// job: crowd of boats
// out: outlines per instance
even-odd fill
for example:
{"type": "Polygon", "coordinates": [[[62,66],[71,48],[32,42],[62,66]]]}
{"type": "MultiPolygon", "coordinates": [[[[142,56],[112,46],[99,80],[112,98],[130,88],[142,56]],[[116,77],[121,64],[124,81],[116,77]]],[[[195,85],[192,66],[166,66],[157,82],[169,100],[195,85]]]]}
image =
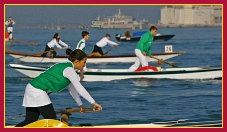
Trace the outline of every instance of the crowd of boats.
{"type": "MultiPolygon", "coordinates": [[[[183,79],[192,80],[215,79],[222,79],[222,66],[205,66],[183,67],[179,67],[167,61],[168,59],[176,57],[185,53],[179,51],[175,52],[171,50],[166,52],[158,53],[153,53],[152,56],[147,56],[148,62],[154,62],[158,64],[157,67],[144,67],[132,72],[127,69],[101,69],[88,68],[84,75],[83,81],[93,82],[100,81],[109,81],[127,79],[141,78],[164,79],[170,79],[185,80],[183,79]],[[162,63],[167,63],[170,67],[162,67],[162,63]]],[[[12,63],[8,65],[8,66],[30,78],[34,78],[46,71],[49,67],[38,66],[30,65],[26,64],[26,63],[41,63],[45,64],[50,63],[56,63],[63,62],[67,61],[67,56],[59,55],[52,57],[46,56],[44,57],[39,54],[34,54],[18,52],[11,51],[7,50],[5,53],[10,56],[19,61],[24,62],[25,64],[19,64],[12,63]]],[[[119,12],[113,16],[105,18],[102,21],[98,16],[97,20],[93,21],[91,27],[94,28],[122,28],[133,29],[138,28],[142,29],[144,26],[144,21],[135,21],[132,17],[123,15],[119,9],[119,12]]],[[[113,63],[134,63],[136,56],[133,54],[129,54],[125,55],[118,55],[96,56],[88,56],[87,63],[92,64],[113,63]]],[[[186,120],[182,120],[167,122],[159,122],[144,124],[137,124],[115,125],[107,125],[107,127],[130,127],[134,126],[139,127],[160,127],[183,126],[199,126],[197,121],[197,124],[192,124],[195,122],[185,124],[186,120]]],[[[28,125],[27,127],[70,127],[60,121],[56,120],[47,119],[43,119],[28,125]]],[[[141,31],[138,32],[134,32],[131,36],[123,35],[119,33],[115,35],[115,39],[120,42],[137,42],[145,32],[141,31]]],[[[164,35],[158,34],[154,37],[154,41],[167,41],[175,36],[174,34],[168,34],[164,35]]],[[[222,122],[223,121],[219,120],[214,122],[206,121],[201,126],[222,126],[222,122]]],[[[8,42],[12,43],[39,44],[36,42],[30,42],[19,40],[9,40],[8,42]]],[[[89,27],[81,27],[81,30],[87,30],[89,27]]],[[[76,71],[78,73],[80,72],[76,71]]]]}
{"type": "MultiPolygon", "coordinates": [[[[102,82],[126,79],[144,78],[159,79],[165,79],[190,80],[218,79],[222,79],[222,66],[205,66],[183,67],[176,66],[175,64],[168,62],[168,59],[176,57],[184,54],[184,52],[176,51],[172,51],[172,45],[166,45],[165,48],[165,52],[159,53],[153,53],[152,56],[147,56],[146,58],[148,62],[152,62],[157,63],[157,67],[148,66],[139,68],[135,71],[129,71],[129,69],[117,69],[109,68],[105,69],[101,68],[97,69],[90,67],[88,67],[86,72],[84,73],[84,77],[83,81],[92,82],[102,81],[102,82]],[[162,67],[163,62],[164,63],[170,66],[168,67],[162,67]]],[[[17,52],[7,50],[5,53],[20,62],[24,64],[12,63],[7,66],[21,73],[30,78],[34,78],[46,71],[49,67],[41,66],[37,66],[26,64],[31,63],[51,64],[55,63],[64,62],[68,60],[68,56],[58,55],[54,57],[46,56],[42,56],[38,53],[36,54],[17,52]]],[[[90,125],[89,126],[83,125],[73,126],[67,125],[61,121],[57,120],[47,119],[42,119],[44,120],[39,120],[24,127],[91,127],[141,127],[179,127],[183,127],[187,126],[196,127],[219,127],[223,125],[221,120],[214,121],[194,122],[188,122],[188,119],[184,119],[175,121],[163,122],[157,122],[142,124],[109,125],[96,126],[90,125]]],[[[96,64],[100,65],[104,63],[109,63],[113,64],[122,63],[133,63],[136,58],[135,54],[127,54],[125,55],[115,55],[93,56],[88,56],[86,63],[91,64],[96,64]]],[[[119,33],[115,35],[115,39],[120,42],[135,42],[140,41],[141,36],[146,32],[142,31],[132,33],[129,37],[126,33],[123,35],[119,33]]],[[[98,20],[93,22],[93,27],[110,28],[107,26],[122,26],[122,23],[114,23],[113,19],[108,19],[104,21],[98,20]],[[106,25],[107,22],[112,23],[106,25]]],[[[174,34],[169,34],[165,35],[157,34],[154,38],[154,42],[159,41],[167,41],[175,36],[174,34]]],[[[7,42],[14,43],[39,44],[35,42],[30,42],[19,40],[11,40],[7,42]]],[[[119,13],[114,16],[118,21],[125,19],[119,9],[119,13]]],[[[129,28],[134,28],[142,25],[138,24],[140,23],[132,22],[129,28]]],[[[129,20],[131,20],[130,17],[125,17],[129,20]]],[[[75,71],[77,72],[79,78],[79,71],[75,71]]],[[[6,126],[9,127],[14,127],[12,126],[6,126]]]]}
{"type": "MultiPolygon", "coordinates": [[[[127,79],[142,78],[163,79],[167,78],[170,79],[185,80],[183,79],[192,80],[217,79],[222,79],[222,66],[207,66],[185,67],[178,67],[172,63],[168,62],[168,59],[176,57],[185,53],[179,51],[175,52],[170,49],[172,49],[171,45],[168,45],[165,52],[159,53],[155,53],[151,56],[147,56],[148,62],[154,62],[158,64],[158,67],[144,67],[140,68],[133,72],[132,72],[127,69],[95,69],[89,66],[87,70],[84,74],[84,78],[83,81],[91,82],[104,81],[109,81],[127,79]],[[170,67],[162,67],[162,63],[167,63],[170,67]]],[[[45,57],[43,57],[38,54],[33,54],[9,51],[4,52],[10,56],[19,61],[24,62],[23,64],[12,63],[8,65],[10,67],[30,78],[34,78],[48,69],[48,67],[29,65],[25,63],[39,63],[43,64],[63,62],[67,61],[67,56],[45,57]]],[[[222,121],[221,120],[213,122],[207,121],[206,120],[205,124],[199,124],[202,122],[197,122],[197,124],[190,124],[190,122],[184,123],[186,121],[180,122],[181,121],[157,123],[137,124],[114,125],[96,126],[92,126],[92,127],[175,127],[179,127],[192,126],[199,127],[203,126],[208,127],[218,127],[222,126],[222,121]]],[[[119,55],[95,56],[91,56],[87,58],[87,63],[93,64],[112,63],[133,63],[136,57],[133,53],[130,55],[119,55]]],[[[77,126],[69,126],[65,124],[58,120],[43,119],[36,122],[30,124],[25,127],[79,127],[77,126]]],[[[91,127],[91,126],[82,126],[83,127],[91,127]]],[[[78,73],[80,71],[75,71],[78,73]]],[[[11,127],[10,125],[6,127],[11,127]]]]}

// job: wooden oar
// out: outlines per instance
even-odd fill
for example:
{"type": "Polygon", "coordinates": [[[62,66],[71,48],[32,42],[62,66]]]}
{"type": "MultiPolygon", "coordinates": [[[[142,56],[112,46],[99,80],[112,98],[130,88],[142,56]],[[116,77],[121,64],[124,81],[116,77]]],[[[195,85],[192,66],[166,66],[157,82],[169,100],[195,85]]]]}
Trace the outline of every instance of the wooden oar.
{"type": "Polygon", "coordinates": [[[120,45],[116,46],[115,46],[104,53],[103,56],[105,56],[111,51],[115,48],[119,46],[120,45]]]}
{"type": "Polygon", "coordinates": [[[36,45],[40,43],[36,42],[31,42],[20,40],[8,40],[8,42],[15,42],[27,44],[31,44],[36,45]]]}
{"type": "MultiPolygon", "coordinates": [[[[67,109],[62,109],[54,111],[57,113],[55,114],[68,113],[80,112],[80,108],[65,108],[67,109]]],[[[24,117],[27,115],[25,114],[18,114],[18,115],[7,117],[10,119],[14,119],[20,117],[24,117]]],[[[84,112],[92,112],[93,110],[93,108],[84,108],[84,112]]]]}
{"type": "Polygon", "coordinates": [[[40,52],[32,55],[39,56],[43,55],[41,54],[47,53],[54,50],[52,50],[51,48],[51,50],[40,52]]]}
{"type": "Polygon", "coordinates": [[[150,56],[150,57],[155,59],[161,62],[163,62],[173,67],[179,67],[175,65],[174,64],[163,60],[164,59],[159,59],[153,56],[150,56]]]}
{"type": "MultiPolygon", "coordinates": [[[[37,56],[41,56],[42,54],[47,53],[51,51],[53,51],[53,49],[50,50],[41,52],[34,54],[33,55],[37,56]]],[[[65,48],[58,49],[54,49],[55,51],[59,50],[63,50],[69,48],[67,47],[63,47],[65,48]]]]}
{"type": "MultiPolygon", "coordinates": [[[[67,109],[58,110],[57,109],[56,114],[63,113],[67,113],[80,112],[80,108],[65,108],[67,109]]],[[[90,112],[94,111],[93,108],[84,108],[84,112],[90,112]]]]}

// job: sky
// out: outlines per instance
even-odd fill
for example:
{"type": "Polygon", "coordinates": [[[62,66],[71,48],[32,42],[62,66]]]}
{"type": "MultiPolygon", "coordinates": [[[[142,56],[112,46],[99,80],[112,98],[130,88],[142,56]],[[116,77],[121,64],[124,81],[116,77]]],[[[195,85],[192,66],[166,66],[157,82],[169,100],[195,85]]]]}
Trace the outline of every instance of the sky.
{"type": "Polygon", "coordinates": [[[123,14],[127,16],[132,16],[138,20],[145,19],[149,20],[149,22],[153,23],[157,23],[160,18],[160,10],[162,6],[154,5],[150,5],[136,6],[110,5],[102,5],[104,6],[96,5],[85,6],[79,5],[57,5],[53,6],[49,5],[28,5],[24,6],[12,5],[6,5],[5,10],[5,16],[7,21],[8,17],[12,17],[15,21],[18,27],[19,26],[25,26],[48,25],[52,25],[50,24],[59,25],[83,25],[90,26],[92,20],[96,20],[97,16],[99,16],[102,18],[107,16],[111,16],[117,13],[119,9],[120,9],[123,14]]]}

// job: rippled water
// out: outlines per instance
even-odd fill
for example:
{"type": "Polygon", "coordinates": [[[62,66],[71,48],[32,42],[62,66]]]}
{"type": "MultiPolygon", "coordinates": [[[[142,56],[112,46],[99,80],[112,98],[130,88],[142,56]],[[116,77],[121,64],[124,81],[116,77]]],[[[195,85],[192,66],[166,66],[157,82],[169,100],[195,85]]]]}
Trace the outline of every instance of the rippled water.
{"type": "MultiPolygon", "coordinates": [[[[112,124],[122,124],[147,123],[161,121],[169,121],[181,119],[187,119],[195,121],[205,121],[222,120],[222,80],[198,80],[194,81],[190,80],[153,79],[152,79],[130,79],[107,82],[82,82],[82,85],[89,91],[96,101],[103,106],[103,111],[95,113],[73,113],[69,120],[70,124],[73,125],[84,123],[90,123],[95,125],[112,124]]],[[[174,51],[182,51],[187,52],[180,56],[168,60],[181,67],[190,66],[222,66],[222,36],[221,28],[162,28],[157,31],[162,34],[176,34],[173,38],[166,42],[155,42],[152,47],[153,53],[164,52],[164,46],[171,44],[174,51]]],[[[7,64],[14,63],[28,64],[17,61],[6,54],[6,93],[5,91],[6,99],[6,125],[14,125],[23,120],[23,117],[15,117],[16,115],[25,113],[25,109],[21,106],[25,87],[25,86],[31,80],[13,69],[9,68],[7,64]]],[[[29,45],[18,43],[7,44],[5,49],[19,52],[34,53],[42,52],[45,48],[45,44],[50,40],[55,32],[59,32],[63,41],[67,42],[73,49],[81,37],[81,30],[64,30],[60,31],[48,30],[17,30],[15,34],[16,39],[22,40],[39,42],[39,45],[29,45]]],[[[69,107],[78,107],[66,89],[62,91],[63,92],[51,94],[50,97],[56,110],[69,107]]],[[[96,41],[107,33],[110,33],[113,41],[117,41],[114,37],[116,33],[124,33],[123,29],[112,29],[100,30],[90,29],[90,39],[86,44],[87,53],[91,52],[96,41]]],[[[112,50],[109,55],[116,55],[133,53],[136,43],[125,43],[121,42],[119,47],[112,50]]],[[[92,65],[88,64],[88,67],[105,68],[128,68],[133,64],[110,64],[92,65]]],[[[87,107],[92,107],[84,100],[82,100],[87,107]]],[[[64,51],[59,51],[58,54],[64,55],[64,51]]],[[[110,48],[112,47],[105,47],[104,52],[110,48]]],[[[38,64],[44,66],[44,64],[38,64]]]]}

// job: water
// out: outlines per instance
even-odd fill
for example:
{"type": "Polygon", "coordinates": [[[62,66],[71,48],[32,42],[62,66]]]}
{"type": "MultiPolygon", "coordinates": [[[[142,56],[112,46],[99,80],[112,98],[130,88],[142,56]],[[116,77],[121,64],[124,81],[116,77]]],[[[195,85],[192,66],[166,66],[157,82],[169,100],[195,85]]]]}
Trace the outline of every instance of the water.
{"type": "MultiPolygon", "coordinates": [[[[95,100],[103,106],[103,111],[94,113],[93,112],[81,114],[75,112],[69,119],[69,123],[72,125],[84,123],[90,123],[95,125],[110,124],[120,124],[147,123],[161,121],[168,121],[182,119],[187,119],[195,121],[205,121],[222,120],[222,80],[198,80],[194,81],[190,80],[153,79],[152,79],[130,79],[107,82],[82,82],[82,85],[88,90],[95,100]]],[[[181,67],[192,66],[222,66],[222,28],[162,28],[157,31],[162,34],[176,34],[173,38],[166,42],[155,42],[152,47],[153,53],[164,52],[164,46],[169,44],[173,45],[173,51],[184,51],[185,54],[168,60],[181,67]]],[[[5,107],[6,119],[5,125],[14,125],[25,119],[22,117],[15,117],[16,115],[25,113],[25,109],[21,106],[25,87],[25,86],[31,80],[13,69],[9,68],[7,64],[14,63],[18,63],[27,64],[18,61],[7,55],[6,56],[6,93],[5,107]]],[[[6,49],[12,51],[30,53],[37,53],[43,51],[47,42],[50,40],[55,32],[59,32],[63,41],[70,45],[73,49],[81,38],[81,30],[64,30],[60,31],[48,30],[15,30],[14,35],[16,39],[35,42],[39,42],[39,45],[28,45],[19,43],[7,44],[6,49]]],[[[111,40],[116,41],[115,36],[116,32],[124,34],[125,30],[119,29],[106,29],[104,30],[90,29],[90,39],[86,44],[86,52],[89,53],[91,52],[95,43],[107,33],[111,35],[111,40]]],[[[61,91],[63,92],[51,94],[50,97],[56,110],[69,107],[77,108],[77,105],[69,94],[67,90],[61,91]]],[[[108,55],[133,54],[136,43],[121,42],[119,47],[112,50],[108,55]]],[[[128,68],[133,64],[112,64],[92,65],[88,64],[88,67],[103,68],[128,68]]],[[[92,106],[83,99],[82,99],[87,108],[92,106]]],[[[64,51],[59,50],[57,53],[64,56],[64,51]]],[[[111,48],[107,46],[103,50],[104,52],[111,48]]],[[[38,65],[46,66],[46,64],[40,64],[38,65]]],[[[58,119],[60,118],[58,114],[58,119]]]]}

